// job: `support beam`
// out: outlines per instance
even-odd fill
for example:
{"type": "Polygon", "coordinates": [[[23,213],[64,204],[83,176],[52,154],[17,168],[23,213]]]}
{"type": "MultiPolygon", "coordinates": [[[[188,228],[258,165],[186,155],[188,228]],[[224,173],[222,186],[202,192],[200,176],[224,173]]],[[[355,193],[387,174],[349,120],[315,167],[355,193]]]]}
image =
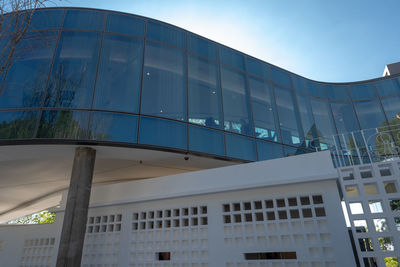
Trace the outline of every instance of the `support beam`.
{"type": "Polygon", "coordinates": [[[82,253],[88,214],[88,209],[96,154],[96,150],[89,147],[80,147],[76,148],[70,183],[64,217],[56,266],[59,267],[73,267],[80,266],[81,264],[82,253]]]}

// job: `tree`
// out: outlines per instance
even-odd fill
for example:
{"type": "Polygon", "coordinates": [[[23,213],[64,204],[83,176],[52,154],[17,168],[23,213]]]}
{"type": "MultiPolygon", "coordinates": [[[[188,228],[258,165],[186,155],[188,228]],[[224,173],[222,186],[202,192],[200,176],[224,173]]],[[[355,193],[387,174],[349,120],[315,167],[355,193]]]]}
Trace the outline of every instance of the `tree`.
{"type": "Polygon", "coordinates": [[[0,0],[0,77],[6,77],[7,71],[13,63],[17,46],[27,32],[35,11],[39,8],[45,7],[50,0],[0,0]]]}
{"type": "Polygon", "coordinates": [[[38,224],[53,223],[55,220],[55,213],[51,212],[47,211],[49,210],[45,210],[43,211],[26,216],[13,220],[9,221],[8,224],[38,224]]]}
{"type": "Polygon", "coordinates": [[[398,261],[396,257],[385,257],[384,259],[386,267],[399,267],[399,265],[398,261]]]}

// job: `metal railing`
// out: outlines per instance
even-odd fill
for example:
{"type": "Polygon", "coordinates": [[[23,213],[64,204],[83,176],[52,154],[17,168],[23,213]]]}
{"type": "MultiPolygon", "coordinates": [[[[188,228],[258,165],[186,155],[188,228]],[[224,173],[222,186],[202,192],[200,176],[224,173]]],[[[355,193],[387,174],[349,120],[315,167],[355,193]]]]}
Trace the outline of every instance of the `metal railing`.
{"type": "Polygon", "coordinates": [[[400,155],[400,124],[392,125],[340,134],[315,139],[311,142],[316,151],[330,150],[335,167],[341,167],[365,164],[376,162],[387,161],[398,159],[400,155]]]}

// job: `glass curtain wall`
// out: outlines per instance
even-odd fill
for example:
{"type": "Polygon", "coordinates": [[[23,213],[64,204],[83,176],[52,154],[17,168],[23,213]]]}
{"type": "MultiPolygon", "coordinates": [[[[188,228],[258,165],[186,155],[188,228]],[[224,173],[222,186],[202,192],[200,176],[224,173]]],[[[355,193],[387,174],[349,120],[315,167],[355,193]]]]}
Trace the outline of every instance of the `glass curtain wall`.
{"type": "MultiPolygon", "coordinates": [[[[137,16],[97,10],[58,8],[36,11],[27,33],[15,49],[15,62],[0,77],[0,138],[4,140],[41,139],[81,140],[144,145],[162,149],[210,155],[251,161],[276,158],[329,148],[335,144],[346,149],[346,160],[353,160],[353,155],[360,155],[364,161],[365,150],[373,150],[377,159],[391,149],[392,153],[400,151],[399,117],[400,97],[400,77],[390,77],[369,81],[345,84],[323,83],[309,80],[272,65],[173,26],[137,16]],[[351,150],[357,145],[359,150],[351,150]]],[[[1,40],[0,45],[4,48],[5,40],[1,40]]]]}

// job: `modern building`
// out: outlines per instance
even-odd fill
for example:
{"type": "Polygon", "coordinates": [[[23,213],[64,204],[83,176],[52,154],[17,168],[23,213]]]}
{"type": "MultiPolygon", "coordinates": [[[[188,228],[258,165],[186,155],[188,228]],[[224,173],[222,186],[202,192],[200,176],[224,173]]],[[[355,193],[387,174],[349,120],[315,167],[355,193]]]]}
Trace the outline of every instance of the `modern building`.
{"type": "Polygon", "coordinates": [[[0,260],[11,266],[53,266],[56,260],[75,150],[84,146],[96,151],[93,181],[82,261],[83,266],[383,266],[400,255],[400,220],[399,165],[400,74],[365,81],[346,83],[327,83],[310,80],[177,27],[148,18],[111,11],[70,8],[52,8],[36,11],[25,37],[17,47],[15,61],[3,76],[0,95],[0,221],[4,222],[23,215],[58,205],[56,223],[49,226],[0,226],[0,260]],[[346,226],[341,207],[342,200],[349,213],[349,231],[346,226]]]}
{"type": "Polygon", "coordinates": [[[400,72],[400,62],[395,62],[397,63],[387,64],[384,69],[383,76],[387,76],[399,74],[400,72]]]}

